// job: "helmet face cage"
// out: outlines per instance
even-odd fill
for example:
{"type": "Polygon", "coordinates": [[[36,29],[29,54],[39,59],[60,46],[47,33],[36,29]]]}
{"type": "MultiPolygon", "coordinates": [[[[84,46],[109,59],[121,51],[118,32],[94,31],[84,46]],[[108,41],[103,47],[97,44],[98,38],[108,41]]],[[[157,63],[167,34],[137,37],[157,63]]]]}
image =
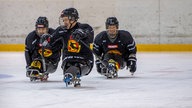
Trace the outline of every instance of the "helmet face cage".
{"type": "Polygon", "coordinates": [[[48,20],[46,17],[39,17],[36,22],[36,26],[35,24],[36,29],[39,28],[48,28],[49,25],[48,20]]]}
{"type": "Polygon", "coordinates": [[[65,27],[64,24],[63,18],[60,16],[59,19],[59,24],[63,29],[65,27]]]}
{"type": "Polygon", "coordinates": [[[116,25],[116,26],[118,30],[119,24],[119,23],[116,17],[111,17],[107,18],[105,25],[106,23],[106,29],[108,29],[108,26],[112,25],[116,25]]]}

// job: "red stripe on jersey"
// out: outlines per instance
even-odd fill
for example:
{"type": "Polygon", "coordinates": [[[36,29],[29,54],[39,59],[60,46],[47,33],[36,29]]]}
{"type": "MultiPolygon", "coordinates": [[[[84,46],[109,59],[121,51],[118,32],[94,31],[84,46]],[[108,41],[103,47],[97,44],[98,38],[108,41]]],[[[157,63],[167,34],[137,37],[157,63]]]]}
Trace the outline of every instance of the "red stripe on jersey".
{"type": "Polygon", "coordinates": [[[118,48],[118,45],[108,45],[108,48],[113,49],[114,48],[118,48]]]}
{"type": "Polygon", "coordinates": [[[37,25],[38,28],[44,28],[44,25],[37,25]]]}

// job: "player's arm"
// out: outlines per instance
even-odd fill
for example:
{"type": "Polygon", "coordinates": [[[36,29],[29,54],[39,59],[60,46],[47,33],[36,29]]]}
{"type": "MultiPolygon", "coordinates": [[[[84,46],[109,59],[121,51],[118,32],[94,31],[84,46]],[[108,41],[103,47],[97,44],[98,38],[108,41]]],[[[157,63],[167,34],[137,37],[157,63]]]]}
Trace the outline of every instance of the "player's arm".
{"type": "Polygon", "coordinates": [[[93,50],[97,55],[97,56],[101,57],[103,53],[102,46],[102,35],[101,37],[102,33],[100,33],[95,37],[93,45],[93,50]]]}
{"type": "Polygon", "coordinates": [[[47,40],[51,46],[52,45],[53,45],[59,41],[63,41],[61,40],[63,39],[60,32],[63,32],[65,30],[61,30],[61,27],[58,27],[56,30],[52,29],[49,30],[51,31],[47,34],[42,36],[41,38],[43,38],[43,40],[47,40]]]}
{"type": "Polygon", "coordinates": [[[30,47],[31,47],[29,43],[30,43],[30,40],[27,38],[26,37],[25,44],[25,57],[26,63],[26,67],[30,66],[30,65],[32,61],[32,59],[31,54],[32,56],[31,52],[32,52],[30,47]]]}
{"type": "Polygon", "coordinates": [[[94,37],[94,31],[92,27],[90,26],[88,26],[88,27],[84,29],[85,34],[87,37],[89,43],[93,43],[94,37]]]}
{"type": "Polygon", "coordinates": [[[137,49],[136,44],[133,38],[130,33],[127,33],[127,40],[126,38],[127,42],[126,48],[128,51],[129,56],[128,54],[127,67],[131,68],[130,69],[130,72],[134,73],[136,70],[136,64],[137,58],[136,57],[137,49]]]}

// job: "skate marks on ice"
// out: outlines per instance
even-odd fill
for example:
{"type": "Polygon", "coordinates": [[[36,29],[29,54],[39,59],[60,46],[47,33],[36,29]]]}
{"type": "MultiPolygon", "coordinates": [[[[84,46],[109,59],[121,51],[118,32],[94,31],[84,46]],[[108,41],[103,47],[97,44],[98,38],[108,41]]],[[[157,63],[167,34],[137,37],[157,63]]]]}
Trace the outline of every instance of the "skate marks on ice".
{"type": "Polygon", "coordinates": [[[100,89],[104,87],[105,89],[108,86],[113,86],[113,84],[117,84],[118,85],[122,83],[121,81],[125,82],[129,82],[129,81],[133,82],[131,80],[140,78],[142,77],[137,76],[133,76],[129,75],[131,76],[120,76],[117,78],[111,79],[107,79],[107,78],[103,76],[97,77],[90,77],[82,78],[82,82],[80,87],[75,87],[71,85],[70,84],[67,88],[64,82],[60,80],[49,80],[44,82],[38,81],[34,82],[26,81],[28,80],[22,81],[25,83],[30,85],[28,86],[38,87],[35,89],[42,90],[65,90],[63,91],[68,90],[86,90],[84,91],[89,90],[87,91],[92,90],[96,90],[100,89]]]}
{"type": "Polygon", "coordinates": [[[82,85],[79,87],[70,86],[66,87],[65,86],[57,88],[59,89],[68,90],[73,90],[73,89],[77,90],[75,89],[80,90],[96,90],[96,87],[90,86],[86,86],[82,85]]]}
{"type": "Polygon", "coordinates": [[[134,75],[133,76],[131,75],[127,76],[119,76],[116,78],[107,78],[104,76],[102,76],[94,77],[100,80],[117,80],[130,79],[136,79],[134,78],[138,79],[136,78],[142,78],[142,77],[134,75]]]}
{"type": "MultiPolygon", "coordinates": [[[[4,78],[0,79],[0,96],[1,94],[0,103],[1,108],[63,108],[72,107],[85,108],[107,108],[111,107],[116,108],[128,108],[126,107],[135,108],[178,108],[192,108],[192,95],[191,93],[192,89],[191,85],[192,79],[191,54],[181,54],[177,55],[173,54],[147,54],[143,53],[138,55],[139,59],[138,65],[138,69],[133,78],[127,70],[123,70],[123,71],[119,73],[119,78],[112,80],[98,74],[95,67],[90,75],[86,77],[82,77],[82,84],[80,88],[68,87],[66,89],[65,84],[62,80],[62,70],[59,68],[57,72],[53,74],[47,82],[39,82],[31,83],[29,79],[25,77],[25,72],[24,68],[19,68],[25,65],[20,61],[25,57],[15,57],[15,53],[8,55],[10,56],[14,56],[14,58],[7,58],[1,65],[1,74],[11,75],[14,77],[4,78]],[[10,60],[11,65],[5,67],[5,62],[10,60]],[[12,62],[12,59],[13,59],[17,62],[12,62]]],[[[16,55],[24,55],[22,53],[16,55]]]]}
{"type": "Polygon", "coordinates": [[[0,79],[14,77],[12,75],[4,74],[0,74],[0,79]]]}
{"type": "Polygon", "coordinates": [[[87,90],[94,90],[95,88],[95,87],[88,85],[87,86],[86,81],[82,83],[85,83],[85,84],[81,84],[81,86],[79,87],[74,87],[73,85],[69,85],[67,88],[66,85],[62,80],[49,80],[47,81],[36,81],[32,82],[28,81],[24,81],[24,82],[29,84],[30,85],[34,86],[35,85],[39,85],[39,90],[49,90],[53,89],[64,90],[76,89],[87,90]]]}
{"type": "Polygon", "coordinates": [[[27,80],[13,80],[11,81],[1,81],[0,84],[0,89],[1,87],[0,91],[3,90],[1,91],[8,90],[21,90],[19,91],[28,90],[26,91],[35,90],[45,91],[56,90],[60,90],[64,91],[69,90],[86,90],[84,91],[95,90],[96,88],[96,87],[92,85],[90,85],[91,83],[90,81],[90,84],[86,84],[86,81],[84,85],[83,83],[80,87],[76,87],[70,86],[66,87],[64,82],[61,80],[62,81],[56,80],[52,80],[41,82],[43,81],[37,81],[31,82],[27,80]]]}
{"type": "Polygon", "coordinates": [[[114,80],[127,79],[140,78],[141,78],[141,77],[140,73],[139,75],[135,74],[131,75],[131,73],[129,74],[127,74],[125,70],[121,70],[121,72],[118,72],[118,77],[116,78],[107,78],[106,76],[98,74],[97,76],[94,76],[94,78],[102,80],[102,79],[105,80],[114,80]]]}

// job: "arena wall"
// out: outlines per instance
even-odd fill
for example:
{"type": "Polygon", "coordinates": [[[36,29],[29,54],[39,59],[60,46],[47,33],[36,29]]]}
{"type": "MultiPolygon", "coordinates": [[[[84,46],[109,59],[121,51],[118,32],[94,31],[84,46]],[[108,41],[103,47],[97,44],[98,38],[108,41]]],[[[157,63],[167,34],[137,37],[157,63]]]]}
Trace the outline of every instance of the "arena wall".
{"type": "Polygon", "coordinates": [[[35,29],[35,25],[36,19],[40,16],[45,16],[49,18],[50,27],[55,28],[59,27],[59,16],[62,10],[70,7],[74,7],[78,10],[80,17],[79,22],[86,23],[90,24],[95,30],[95,35],[104,30],[105,30],[105,21],[107,17],[112,16],[116,16],[120,23],[120,29],[128,30],[133,36],[138,46],[138,51],[192,51],[192,0],[0,0],[0,51],[23,51],[24,47],[25,39],[28,33],[35,29]]]}

